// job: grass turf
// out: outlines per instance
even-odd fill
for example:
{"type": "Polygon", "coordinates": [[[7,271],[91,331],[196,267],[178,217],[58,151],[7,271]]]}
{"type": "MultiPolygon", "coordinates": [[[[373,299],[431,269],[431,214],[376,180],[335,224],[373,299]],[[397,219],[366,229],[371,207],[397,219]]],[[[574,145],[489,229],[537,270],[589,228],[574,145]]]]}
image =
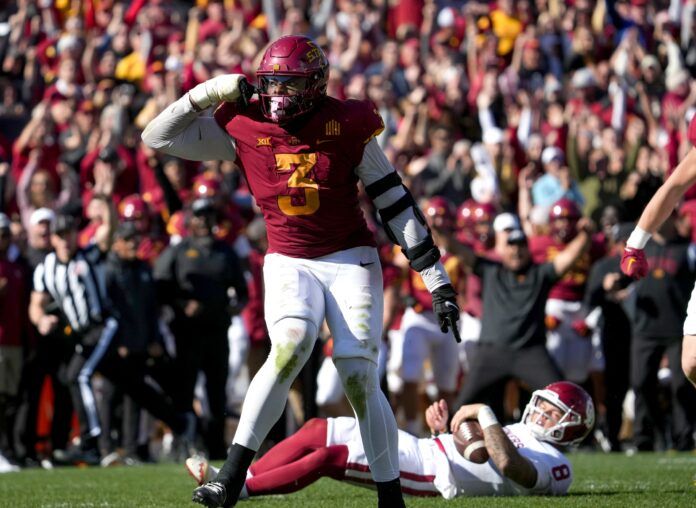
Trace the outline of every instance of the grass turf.
{"type": "MultiPolygon", "coordinates": [[[[522,498],[458,498],[449,502],[439,498],[406,498],[408,507],[455,506],[537,506],[602,507],[606,506],[637,507],[685,507],[696,506],[696,454],[640,454],[633,456],[576,453],[571,455],[575,478],[570,494],[564,498],[544,497],[522,498]]],[[[140,467],[86,468],[57,468],[51,471],[27,470],[17,473],[0,475],[0,507],[154,507],[195,506],[188,502],[194,484],[181,465],[166,464],[140,467]]],[[[376,506],[376,495],[372,491],[327,479],[323,479],[304,490],[290,495],[256,498],[239,505],[243,507],[258,508],[277,506],[328,507],[362,507],[376,506]]]]}

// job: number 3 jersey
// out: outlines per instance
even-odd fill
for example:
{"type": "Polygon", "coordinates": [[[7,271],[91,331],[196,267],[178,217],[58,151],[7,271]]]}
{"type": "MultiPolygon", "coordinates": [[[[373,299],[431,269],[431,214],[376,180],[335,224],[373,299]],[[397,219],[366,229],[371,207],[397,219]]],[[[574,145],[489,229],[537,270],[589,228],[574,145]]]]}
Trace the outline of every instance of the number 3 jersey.
{"type": "Polygon", "coordinates": [[[365,144],[384,129],[382,120],[371,101],[343,100],[328,97],[313,112],[284,127],[264,118],[259,102],[252,102],[247,109],[238,112],[236,104],[224,103],[215,112],[215,120],[236,142],[237,162],[245,175],[250,189],[266,220],[270,253],[278,253],[292,257],[313,258],[359,246],[375,246],[373,236],[368,228],[358,201],[358,178],[354,169],[361,163],[365,144]]]}
{"type": "Polygon", "coordinates": [[[567,493],[572,482],[572,471],[570,462],[560,451],[550,444],[538,440],[523,423],[504,426],[504,431],[520,453],[532,463],[537,471],[537,483],[531,488],[524,488],[501,474],[490,459],[484,464],[478,464],[468,461],[457,451],[451,434],[444,434],[435,439],[427,440],[432,450],[432,456],[438,465],[435,485],[445,498],[457,496],[498,495],[502,496],[519,495],[562,495],[567,493]],[[449,471],[444,467],[444,460],[449,466],[449,471]]]}

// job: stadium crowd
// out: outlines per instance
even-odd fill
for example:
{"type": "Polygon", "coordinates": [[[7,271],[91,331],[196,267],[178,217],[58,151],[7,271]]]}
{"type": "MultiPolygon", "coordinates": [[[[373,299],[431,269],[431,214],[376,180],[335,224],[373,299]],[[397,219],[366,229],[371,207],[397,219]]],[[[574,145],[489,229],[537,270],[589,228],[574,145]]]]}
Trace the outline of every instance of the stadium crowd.
{"type": "MultiPolygon", "coordinates": [[[[635,283],[620,274],[619,259],[626,239],[646,203],[690,147],[687,130],[696,108],[696,2],[689,0],[538,0],[458,1],[238,0],[212,1],[23,0],[3,3],[0,25],[0,471],[39,464],[147,460],[168,447],[177,458],[197,447],[215,459],[225,458],[226,420],[234,420],[248,379],[261,367],[270,347],[263,314],[264,226],[237,165],[227,161],[197,163],[159,154],[141,142],[141,131],[161,110],[191,88],[219,74],[244,73],[252,83],[265,44],[284,34],[309,34],[330,60],[329,96],[372,100],[385,123],[377,140],[421,205],[459,297],[461,345],[438,329],[428,291],[384,233],[368,196],[363,211],[381,243],[385,293],[384,334],[380,362],[386,390],[403,428],[420,436],[425,397],[465,403],[485,401],[512,422],[531,391],[561,378],[581,384],[594,395],[599,421],[591,444],[607,451],[695,448],[696,394],[680,369],[681,327],[696,271],[696,189],[692,189],[648,249],[651,272],[646,279],[635,283]],[[552,274],[542,266],[573,245],[572,265],[552,274]],[[498,260],[507,272],[491,277],[498,260]],[[155,425],[141,408],[168,424],[155,425]],[[530,258],[538,269],[520,270],[530,258]]],[[[292,405],[297,427],[310,417],[349,414],[331,361],[331,338],[325,333],[300,380],[304,401],[292,405]]],[[[274,440],[286,433],[283,419],[274,440]]]]}

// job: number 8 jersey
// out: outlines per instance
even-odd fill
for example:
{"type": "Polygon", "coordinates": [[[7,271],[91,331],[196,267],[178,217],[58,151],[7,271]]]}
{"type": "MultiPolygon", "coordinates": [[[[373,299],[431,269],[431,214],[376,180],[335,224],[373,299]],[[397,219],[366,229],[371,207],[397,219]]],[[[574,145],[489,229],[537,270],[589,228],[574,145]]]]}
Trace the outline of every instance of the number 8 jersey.
{"type": "Polygon", "coordinates": [[[370,101],[342,100],[327,97],[313,112],[286,125],[271,122],[264,117],[258,102],[252,102],[247,109],[238,112],[236,104],[224,103],[215,112],[215,120],[236,142],[237,162],[245,175],[250,189],[263,213],[267,226],[269,246],[268,252],[303,258],[316,258],[335,252],[359,246],[375,246],[373,236],[368,228],[359,205],[356,168],[361,162],[366,143],[383,130],[383,122],[374,105],[370,101]]]}

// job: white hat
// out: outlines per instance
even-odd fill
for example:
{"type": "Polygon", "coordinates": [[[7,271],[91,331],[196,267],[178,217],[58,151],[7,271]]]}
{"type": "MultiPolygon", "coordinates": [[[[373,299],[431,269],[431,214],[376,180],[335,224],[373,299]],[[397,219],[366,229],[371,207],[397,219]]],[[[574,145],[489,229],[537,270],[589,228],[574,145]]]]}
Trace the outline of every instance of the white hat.
{"type": "Polygon", "coordinates": [[[554,78],[555,79],[548,79],[544,84],[544,92],[546,95],[562,91],[563,87],[558,80],[554,78]]]}
{"type": "Polygon", "coordinates": [[[483,143],[488,144],[493,144],[502,143],[504,140],[504,132],[500,128],[496,127],[487,128],[483,133],[482,139],[483,143]]]}
{"type": "Polygon", "coordinates": [[[53,222],[55,216],[55,212],[49,208],[42,207],[44,208],[39,208],[33,211],[30,217],[30,225],[36,225],[43,221],[53,222]]]}
{"type": "Polygon", "coordinates": [[[496,198],[497,192],[497,186],[495,180],[477,175],[472,181],[470,185],[471,194],[474,200],[481,203],[487,203],[491,202],[496,198]]]}
{"type": "Polygon", "coordinates": [[[645,70],[646,69],[652,67],[656,68],[659,71],[661,71],[661,67],[659,61],[656,56],[651,54],[646,54],[641,61],[641,69],[645,70]]]}
{"type": "Polygon", "coordinates": [[[441,28],[446,28],[454,26],[455,22],[455,17],[453,9],[448,7],[444,7],[438,14],[437,19],[437,23],[441,28]]]}
{"type": "Polygon", "coordinates": [[[574,74],[571,82],[573,87],[577,89],[584,88],[592,87],[597,85],[597,81],[591,69],[585,67],[577,70],[574,74]]]}
{"type": "Polygon", "coordinates": [[[494,220],[493,224],[493,228],[495,232],[502,232],[506,230],[513,229],[520,229],[520,224],[519,220],[515,214],[505,212],[497,215],[494,220]]]}
{"type": "Polygon", "coordinates": [[[548,164],[554,160],[560,160],[562,164],[565,159],[564,152],[559,148],[554,146],[550,146],[545,148],[542,152],[541,159],[543,165],[548,164]]]}
{"type": "Polygon", "coordinates": [[[58,41],[56,47],[58,53],[60,54],[69,49],[75,49],[79,48],[79,39],[75,35],[71,34],[66,34],[61,37],[58,41]]]}

